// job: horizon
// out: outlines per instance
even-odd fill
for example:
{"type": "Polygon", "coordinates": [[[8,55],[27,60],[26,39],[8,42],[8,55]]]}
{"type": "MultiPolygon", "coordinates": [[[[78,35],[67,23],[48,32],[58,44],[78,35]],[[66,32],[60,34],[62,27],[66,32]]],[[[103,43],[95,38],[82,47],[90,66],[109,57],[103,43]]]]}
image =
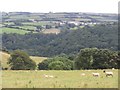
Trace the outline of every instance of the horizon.
{"type": "Polygon", "coordinates": [[[1,12],[8,13],[26,13],[24,12],[29,13],[81,13],[94,14],[117,14],[119,13],[115,13],[109,12],[111,13],[100,12],[102,13],[98,12],[73,12],[75,11],[71,12],[68,11],[64,12],[51,12],[53,11],[45,12],[34,12],[22,11],[13,11],[5,12],[7,11],[3,11],[1,12]]]}

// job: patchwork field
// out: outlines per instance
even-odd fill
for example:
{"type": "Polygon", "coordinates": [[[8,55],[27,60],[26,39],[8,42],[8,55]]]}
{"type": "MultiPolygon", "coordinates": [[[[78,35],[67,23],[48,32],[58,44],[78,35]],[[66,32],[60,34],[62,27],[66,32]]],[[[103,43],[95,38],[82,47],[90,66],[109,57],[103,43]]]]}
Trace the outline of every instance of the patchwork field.
{"type": "Polygon", "coordinates": [[[118,70],[113,70],[111,71],[115,74],[114,75],[113,77],[106,77],[102,70],[82,70],[66,71],[56,71],[52,70],[46,71],[39,70],[41,71],[11,71],[7,70],[9,71],[3,71],[2,74],[2,87],[5,88],[118,88],[118,70]],[[100,77],[94,77],[92,76],[92,72],[98,72],[100,73],[100,77]],[[48,75],[52,75],[52,77],[46,77],[45,74],[48,75]],[[85,76],[80,75],[83,73],[85,73],[85,76]]]}

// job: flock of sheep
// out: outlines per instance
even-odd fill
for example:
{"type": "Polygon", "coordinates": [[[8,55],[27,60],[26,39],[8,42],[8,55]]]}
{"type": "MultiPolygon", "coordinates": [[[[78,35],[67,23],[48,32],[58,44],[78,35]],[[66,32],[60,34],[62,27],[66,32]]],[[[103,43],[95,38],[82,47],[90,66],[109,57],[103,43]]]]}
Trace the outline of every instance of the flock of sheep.
{"type": "MultiPolygon", "coordinates": [[[[113,72],[111,71],[105,71],[104,69],[103,73],[105,73],[106,77],[111,76],[113,77],[113,72]]],[[[100,73],[93,73],[91,74],[95,77],[99,77],[100,75],[100,73]]],[[[80,74],[83,76],[85,76],[85,73],[80,74]]]]}
{"type": "MultiPolygon", "coordinates": [[[[106,75],[106,77],[111,76],[113,77],[113,72],[108,71],[110,72],[103,71],[106,75]]],[[[93,76],[98,77],[101,75],[98,73],[92,73],[93,76]]]]}
{"type": "MultiPolygon", "coordinates": [[[[104,69],[103,73],[105,73],[106,77],[111,76],[113,77],[113,72],[111,71],[105,71],[104,69]]],[[[44,74],[44,77],[47,78],[54,78],[56,76],[44,74]]],[[[92,73],[92,76],[97,77],[101,76],[100,75],[100,73],[92,73]]],[[[80,75],[84,76],[87,74],[83,73],[80,75]]]]}

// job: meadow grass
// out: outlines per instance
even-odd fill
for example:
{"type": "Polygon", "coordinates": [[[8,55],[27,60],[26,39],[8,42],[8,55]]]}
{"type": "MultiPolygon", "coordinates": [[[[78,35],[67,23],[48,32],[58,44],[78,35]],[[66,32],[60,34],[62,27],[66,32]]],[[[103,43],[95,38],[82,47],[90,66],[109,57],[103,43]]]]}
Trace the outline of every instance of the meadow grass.
{"type": "Polygon", "coordinates": [[[23,70],[17,71],[13,71],[7,70],[2,72],[2,87],[5,88],[118,88],[118,70],[112,70],[114,74],[114,76],[112,77],[106,77],[102,70],[78,70],[68,71],[56,70],[58,71],[53,70],[43,71],[44,70],[32,71],[21,71],[23,70]],[[94,77],[92,76],[92,72],[98,72],[100,73],[100,77],[94,77]],[[52,78],[48,78],[44,77],[44,74],[51,75],[55,76],[52,78]],[[85,73],[85,76],[80,75],[83,73],[85,73]]]}

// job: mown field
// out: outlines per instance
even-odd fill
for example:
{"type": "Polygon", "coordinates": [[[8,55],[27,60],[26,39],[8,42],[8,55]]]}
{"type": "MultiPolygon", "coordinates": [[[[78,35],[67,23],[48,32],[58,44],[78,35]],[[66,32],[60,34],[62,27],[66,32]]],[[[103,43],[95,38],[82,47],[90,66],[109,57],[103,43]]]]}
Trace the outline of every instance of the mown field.
{"type": "Polygon", "coordinates": [[[114,76],[112,77],[106,77],[102,70],[82,70],[66,71],[56,71],[52,70],[46,71],[39,70],[41,71],[13,71],[7,70],[2,72],[2,87],[5,88],[118,88],[118,70],[112,70],[114,74],[114,76]],[[92,76],[92,72],[98,72],[100,73],[100,77],[94,77],[92,76]],[[52,75],[54,77],[45,77],[44,74],[48,75],[52,75]],[[85,76],[80,75],[83,73],[85,73],[85,76]]]}

